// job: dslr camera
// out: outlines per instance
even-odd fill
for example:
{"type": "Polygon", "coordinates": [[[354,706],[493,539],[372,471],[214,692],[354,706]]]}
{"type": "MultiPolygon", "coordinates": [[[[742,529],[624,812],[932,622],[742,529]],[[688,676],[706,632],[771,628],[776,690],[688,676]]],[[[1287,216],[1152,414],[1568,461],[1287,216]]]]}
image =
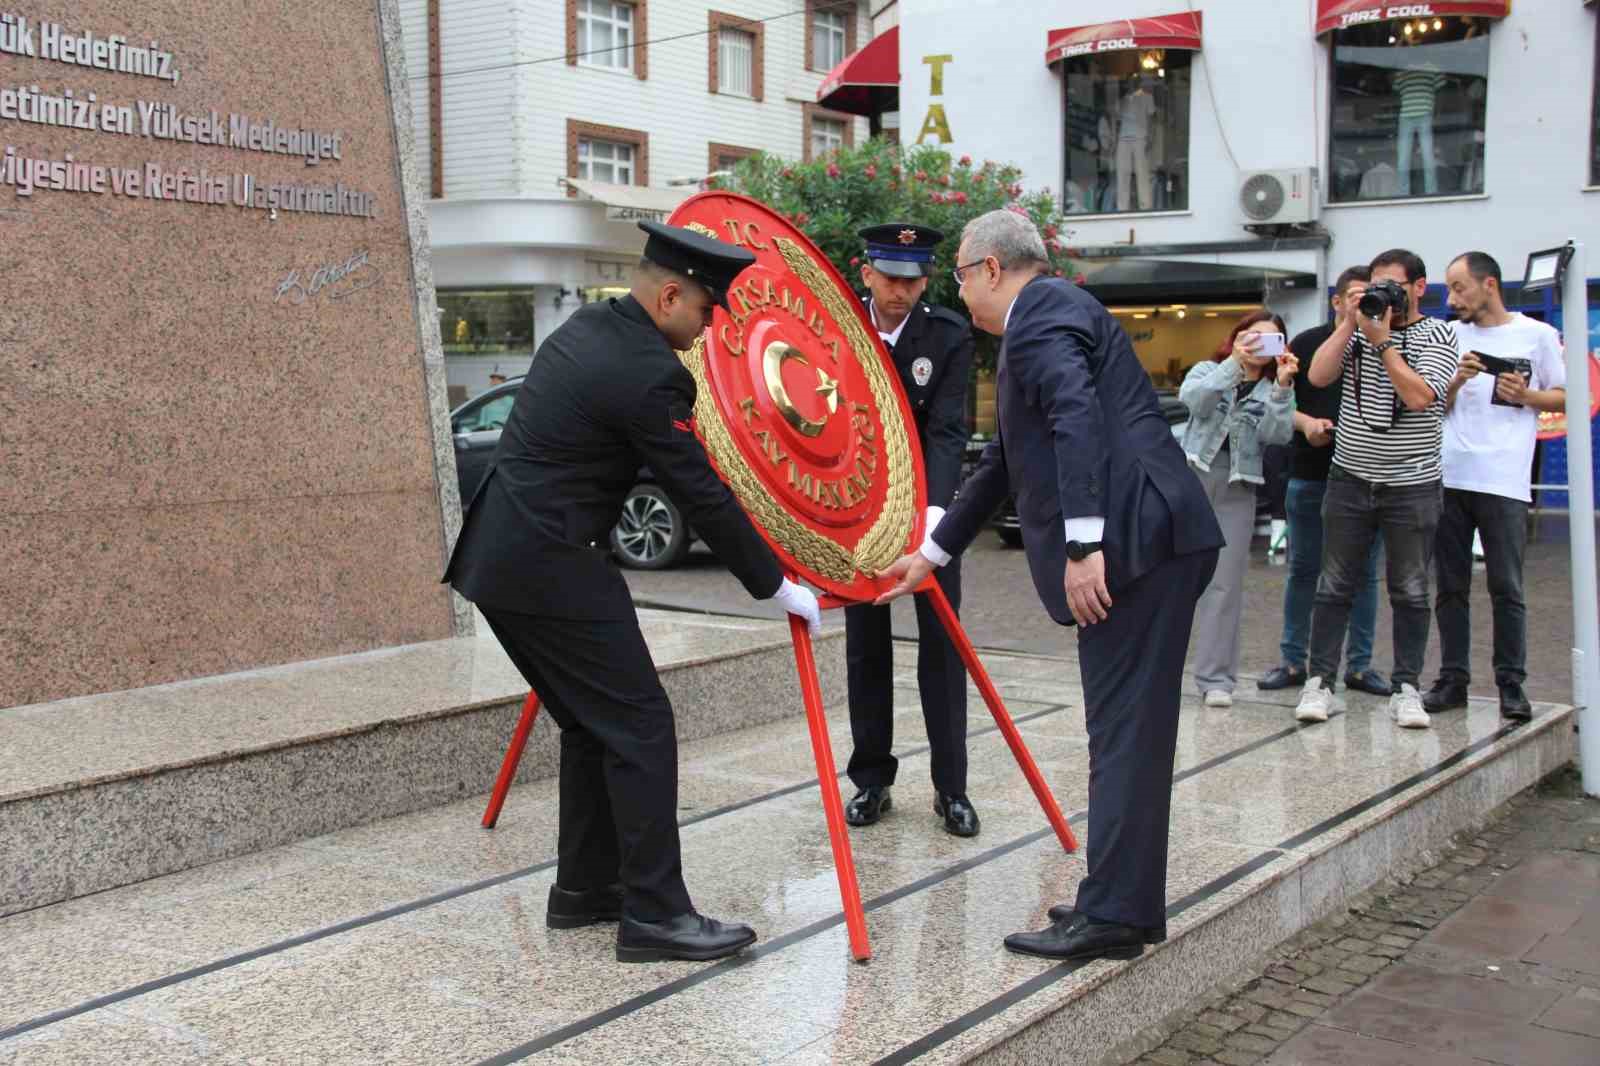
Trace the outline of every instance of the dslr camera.
{"type": "Polygon", "coordinates": [[[1370,319],[1383,319],[1393,312],[1398,312],[1405,316],[1409,308],[1409,295],[1405,287],[1396,281],[1386,279],[1369,284],[1357,304],[1360,314],[1370,319]]]}

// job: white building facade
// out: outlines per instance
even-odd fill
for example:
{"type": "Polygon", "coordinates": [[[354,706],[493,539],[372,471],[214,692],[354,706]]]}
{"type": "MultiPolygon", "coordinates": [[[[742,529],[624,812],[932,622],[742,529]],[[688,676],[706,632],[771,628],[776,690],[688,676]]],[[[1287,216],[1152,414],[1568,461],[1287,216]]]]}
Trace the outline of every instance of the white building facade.
{"type": "Polygon", "coordinates": [[[583,303],[624,289],[644,243],[638,219],[662,219],[708,175],[757,150],[800,159],[867,136],[867,121],[821,108],[815,103],[822,76],[869,38],[869,9],[862,0],[400,0],[418,146],[427,160],[432,257],[450,383],[473,395],[487,385],[490,373],[522,374],[539,342],[583,303]]]}
{"type": "Polygon", "coordinates": [[[1028,4],[999,0],[899,0],[902,141],[914,144],[931,110],[942,107],[954,151],[1020,164],[1030,187],[1055,190],[1070,218],[1065,243],[1097,266],[1128,282],[1108,304],[1141,302],[1140,317],[1199,306],[1181,284],[1163,308],[1160,278],[1199,277],[1219,299],[1246,299],[1206,273],[1243,278],[1298,330],[1324,320],[1326,288],[1342,269],[1397,245],[1422,255],[1436,284],[1450,259],[1469,248],[1487,251],[1501,261],[1509,282],[1521,279],[1526,254],[1578,237],[1589,241],[1591,273],[1600,272],[1600,156],[1596,123],[1600,36],[1595,5],[1578,0],[1400,4],[1353,0],[1195,0],[1099,0],[1028,4]],[[1258,218],[1248,217],[1240,196],[1251,173],[1276,172],[1251,187],[1258,218]],[[1166,264],[1162,270],[1133,270],[1134,262],[1166,264]]]}

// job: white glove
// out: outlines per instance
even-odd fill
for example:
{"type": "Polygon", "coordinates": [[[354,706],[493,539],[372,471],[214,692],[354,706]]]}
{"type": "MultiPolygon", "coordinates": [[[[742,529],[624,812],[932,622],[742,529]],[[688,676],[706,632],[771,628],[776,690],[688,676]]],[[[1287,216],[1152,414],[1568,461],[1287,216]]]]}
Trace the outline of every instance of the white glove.
{"type": "Polygon", "coordinates": [[[800,617],[807,623],[810,634],[815,637],[821,634],[821,619],[820,610],[816,596],[811,590],[795,583],[786,578],[772,598],[789,613],[800,617]]]}
{"type": "Polygon", "coordinates": [[[946,513],[944,507],[930,506],[926,508],[924,540],[918,551],[926,558],[940,567],[950,562],[951,556],[936,544],[932,538],[933,532],[946,513]]]}

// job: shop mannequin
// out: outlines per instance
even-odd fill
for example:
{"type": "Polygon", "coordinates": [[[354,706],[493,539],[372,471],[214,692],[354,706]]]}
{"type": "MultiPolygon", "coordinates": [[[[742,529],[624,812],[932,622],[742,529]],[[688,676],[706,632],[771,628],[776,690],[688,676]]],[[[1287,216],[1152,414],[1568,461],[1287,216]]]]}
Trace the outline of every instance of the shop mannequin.
{"type": "Polygon", "coordinates": [[[1124,211],[1133,209],[1134,203],[1130,195],[1130,184],[1137,169],[1138,208],[1149,211],[1152,201],[1151,188],[1150,134],[1155,121],[1155,98],[1148,83],[1153,80],[1146,76],[1138,79],[1130,92],[1123,96],[1120,107],[1115,166],[1117,185],[1117,208],[1124,211]]]}
{"type": "Polygon", "coordinates": [[[1411,172],[1414,136],[1419,136],[1421,143],[1421,165],[1426,195],[1437,195],[1438,187],[1433,135],[1435,103],[1446,78],[1432,62],[1423,62],[1400,71],[1393,76],[1393,88],[1400,102],[1397,132],[1398,138],[1397,164],[1399,196],[1412,195],[1411,172]]]}

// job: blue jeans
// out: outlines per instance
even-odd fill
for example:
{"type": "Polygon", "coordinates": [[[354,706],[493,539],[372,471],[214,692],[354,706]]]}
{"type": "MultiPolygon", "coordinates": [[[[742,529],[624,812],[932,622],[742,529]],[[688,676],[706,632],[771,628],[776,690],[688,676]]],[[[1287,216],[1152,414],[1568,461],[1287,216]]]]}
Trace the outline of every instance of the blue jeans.
{"type": "MultiPolygon", "coordinates": [[[[1307,664],[1312,610],[1321,566],[1323,539],[1322,505],[1328,482],[1290,478],[1287,488],[1286,503],[1288,530],[1288,575],[1284,598],[1284,618],[1281,642],[1281,660],[1284,665],[1302,667],[1307,664]]],[[[1381,535],[1372,546],[1364,581],[1358,590],[1350,616],[1346,650],[1347,671],[1358,674],[1370,668],[1378,598],[1378,573],[1382,552],[1381,535]]]]}

